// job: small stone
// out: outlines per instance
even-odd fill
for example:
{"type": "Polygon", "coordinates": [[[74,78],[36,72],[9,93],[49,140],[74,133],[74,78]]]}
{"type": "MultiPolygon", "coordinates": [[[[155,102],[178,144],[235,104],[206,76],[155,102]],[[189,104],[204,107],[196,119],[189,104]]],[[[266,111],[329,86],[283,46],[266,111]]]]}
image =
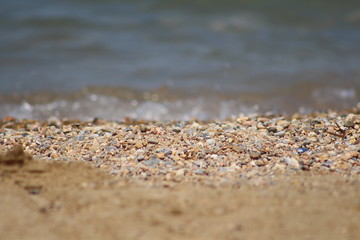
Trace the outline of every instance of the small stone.
{"type": "Polygon", "coordinates": [[[255,164],[260,167],[261,166],[265,166],[266,164],[264,160],[260,159],[258,160],[257,161],[256,159],[255,164]]]}
{"type": "Polygon", "coordinates": [[[134,139],[135,138],[135,134],[134,133],[130,133],[124,138],[127,139],[134,139]]]}
{"type": "Polygon", "coordinates": [[[180,169],[176,171],[176,176],[184,176],[185,174],[185,169],[180,169]]]}
{"type": "Polygon", "coordinates": [[[166,147],[163,151],[166,156],[172,155],[170,154],[172,153],[171,149],[167,148],[166,147]]]}
{"type": "Polygon", "coordinates": [[[349,140],[349,143],[352,144],[356,144],[357,143],[357,139],[353,137],[352,136],[349,140]]]}
{"type": "Polygon", "coordinates": [[[153,157],[149,160],[145,161],[141,162],[141,163],[150,167],[154,167],[158,165],[160,162],[160,160],[155,157],[153,157]]]}
{"type": "Polygon", "coordinates": [[[276,133],[278,131],[276,127],[268,127],[267,130],[269,133],[276,133]]]}
{"type": "Polygon", "coordinates": [[[138,148],[138,149],[143,147],[143,145],[142,141],[138,141],[135,143],[135,147],[138,148]]]}
{"type": "Polygon", "coordinates": [[[157,158],[162,159],[166,158],[165,157],[165,153],[164,152],[160,152],[156,154],[157,158]]]}
{"type": "Polygon", "coordinates": [[[283,160],[288,166],[295,168],[299,168],[300,166],[299,162],[294,158],[288,157],[284,157],[283,160]]]}
{"type": "Polygon", "coordinates": [[[176,128],[172,129],[172,131],[176,133],[180,133],[182,131],[180,129],[176,128]]]}
{"type": "Polygon", "coordinates": [[[276,125],[283,127],[283,129],[286,128],[288,128],[290,124],[288,121],[284,120],[281,120],[277,122],[276,125]]]}
{"type": "Polygon", "coordinates": [[[144,155],[145,153],[146,152],[142,149],[139,149],[135,151],[135,154],[138,155],[144,155]]]}
{"type": "Polygon", "coordinates": [[[148,143],[151,144],[158,144],[159,142],[157,138],[152,137],[148,139],[148,143]]]}
{"type": "Polygon", "coordinates": [[[139,127],[139,128],[141,132],[145,132],[149,129],[148,128],[145,124],[141,124],[139,127]]]}
{"type": "Polygon", "coordinates": [[[356,125],[355,122],[348,120],[349,121],[345,121],[344,126],[350,128],[352,128],[356,125]]]}
{"type": "Polygon", "coordinates": [[[279,131],[277,132],[273,135],[280,137],[286,136],[284,135],[286,134],[285,131],[279,131]]]}
{"type": "Polygon", "coordinates": [[[207,142],[206,143],[212,146],[215,146],[216,142],[215,139],[209,139],[205,141],[207,142]]]}
{"type": "Polygon", "coordinates": [[[232,147],[231,145],[231,149],[236,152],[239,153],[243,152],[244,150],[245,149],[241,146],[237,145],[233,145],[232,147]]]}
{"type": "Polygon", "coordinates": [[[145,159],[144,155],[140,155],[136,157],[136,160],[139,161],[143,161],[145,159]]]}
{"type": "Polygon", "coordinates": [[[285,130],[284,129],[284,127],[280,126],[276,126],[277,132],[285,130]]]}
{"type": "Polygon", "coordinates": [[[192,163],[198,167],[203,167],[204,166],[204,162],[200,160],[196,160],[198,161],[195,161],[192,163]]]}
{"type": "Polygon", "coordinates": [[[114,146],[110,146],[105,150],[108,152],[110,152],[112,150],[116,150],[118,149],[114,146]]]}
{"type": "Polygon", "coordinates": [[[79,141],[83,141],[84,140],[84,136],[80,135],[81,136],[77,136],[76,139],[79,141]]]}
{"type": "Polygon", "coordinates": [[[261,153],[257,151],[251,151],[250,154],[250,158],[253,159],[257,159],[261,157],[261,153]]]}
{"type": "Polygon", "coordinates": [[[203,169],[200,168],[196,170],[195,173],[195,174],[199,175],[203,175],[204,173],[203,169]]]}

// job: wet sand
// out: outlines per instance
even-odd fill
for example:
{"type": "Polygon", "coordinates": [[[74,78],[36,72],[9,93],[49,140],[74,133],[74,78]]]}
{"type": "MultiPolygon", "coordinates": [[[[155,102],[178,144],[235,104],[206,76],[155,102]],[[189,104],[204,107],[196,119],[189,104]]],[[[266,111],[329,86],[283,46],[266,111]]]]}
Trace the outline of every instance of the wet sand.
{"type": "Polygon", "coordinates": [[[352,113],[342,114],[333,112],[308,116],[297,115],[278,117],[241,117],[232,121],[200,123],[196,122],[113,122],[96,120],[92,122],[64,121],[45,122],[7,118],[1,121],[0,140],[1,151],[0,166],[0,239],[237,239],[356,239],[360,237],[358,225],[360,217],[360,116],[357,110],[352,113]]]}

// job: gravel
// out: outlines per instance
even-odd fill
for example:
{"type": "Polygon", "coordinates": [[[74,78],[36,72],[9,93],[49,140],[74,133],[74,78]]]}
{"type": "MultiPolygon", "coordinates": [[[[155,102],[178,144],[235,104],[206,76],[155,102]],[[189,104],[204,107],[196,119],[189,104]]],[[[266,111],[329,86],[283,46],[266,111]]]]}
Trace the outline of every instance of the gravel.
{"type": "Polygon", "coordinates": [[[198,176],[204,176],[208,179],[222,179],[225,175],[230,179],[238,179],[240,175],[249,179],[254,175],[259,174],[271,176],[279,172],[296,171],[311,171],[315,173],[326,173],[335,172],[346,175],[360,174],[360,115],[355,113],[341,114],[332,112],[315,114],[308,116],[300,115],[276,117],[241,117],[233,121],[211,122],[206,123],[196,122],[165,123],[159,122],[127,122],[99,121],[95,124],[91,122],[68,121],[61,121],[55,126],[49,123],[31,120],[17,120],[11,118],[0,120],[0,150],[4,152],[20,142],[25,150],[36,158],[51,161],[66,159],[70,161],[83,161],[96,166],[110,173],[133,179],[149,178],[149,176],[170,179],[179,181],[198,176]]]}

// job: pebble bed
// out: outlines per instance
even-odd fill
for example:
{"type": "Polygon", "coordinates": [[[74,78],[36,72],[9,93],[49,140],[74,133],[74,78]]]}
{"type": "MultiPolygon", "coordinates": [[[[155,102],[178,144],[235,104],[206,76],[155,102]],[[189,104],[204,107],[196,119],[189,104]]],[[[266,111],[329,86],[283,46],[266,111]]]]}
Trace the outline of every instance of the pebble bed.
{"type": "Polygon", "coordinates": [[[18,120],[11,118],[6,118],[0,121],[0,151],[4,152],[19,144],[36,159],[48,161],[81,161],[97,167],[113,175],[127,178],[131,181],[160,181],[164,182],[205,181],[220,183],[233,182],[244,180],[250,182],[258,176],[272,177],[280,173],[296,173],[305,171],[318,174],[337,173],[348,176],[360,175],[360,115],[356,112],[344,114],[329,112],[315,114],[307,116],[299,115],[276,117],[243,117],[230,121],[200,123],[196,122],[142,122],[130,121],[124,122],[104,121],[96,119],[92,122],[82,122],[70,120],[44,122],[31,120],[18,120]]]}

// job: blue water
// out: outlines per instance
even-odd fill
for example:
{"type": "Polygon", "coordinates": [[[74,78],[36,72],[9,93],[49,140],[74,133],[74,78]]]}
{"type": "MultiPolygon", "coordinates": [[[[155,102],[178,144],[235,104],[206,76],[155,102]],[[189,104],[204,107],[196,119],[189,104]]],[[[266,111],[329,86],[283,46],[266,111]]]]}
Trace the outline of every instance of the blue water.
{"type": "Polygon", "coordinates": [[[186,1],[142,0],[137,1],[93,0],[60,1],[42,0],[23,1],[18,0],[0,2],[0,117],[11,115],[21,118],[45,119],[52,116],[86,119],[96,117],[121,119],[128,116],[136,118],[157,119],[220,119],[241,114],[261,111],[290,112],[299,111],[306,112],[325,109],[345,109],[356,105],[360,100],[360,1],[315,1],[299,0],[293,1],[277,0],[219,1],[211,0],[186,1]],[[106,106],[113,110],[106,111],[106,106]]]}

